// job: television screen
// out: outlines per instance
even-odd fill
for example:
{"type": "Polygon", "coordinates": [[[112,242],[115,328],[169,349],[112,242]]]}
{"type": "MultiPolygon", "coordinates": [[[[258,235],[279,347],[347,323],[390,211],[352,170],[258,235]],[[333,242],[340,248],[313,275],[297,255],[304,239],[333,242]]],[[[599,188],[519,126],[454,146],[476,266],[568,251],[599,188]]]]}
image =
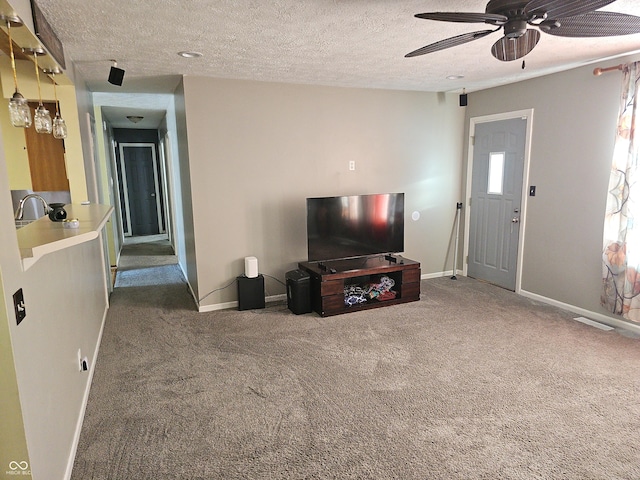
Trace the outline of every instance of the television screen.
{"type": "Polygon", "coordinates": [[[347,258],[378,254],[396,253],[404,251],[404,193],[388,193],[364,195],[315,198],[307,198],[307,223],[308,257],[309,261],[317,261],[347,258]]]}

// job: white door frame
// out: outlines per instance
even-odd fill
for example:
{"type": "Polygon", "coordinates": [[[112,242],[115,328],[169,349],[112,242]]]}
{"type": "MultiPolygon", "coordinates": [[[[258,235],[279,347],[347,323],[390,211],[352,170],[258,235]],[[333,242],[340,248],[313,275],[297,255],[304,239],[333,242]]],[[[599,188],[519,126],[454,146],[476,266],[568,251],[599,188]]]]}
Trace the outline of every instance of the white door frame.
{"type": "Polygon", "coordinates": [[[521,267],[523,256],[527,214],[527,206],[529,175],[529,169],[531,153],[531,144],[534,108],[470,118],[468,145],[467,168],[466,176],[464,222],[465,228],[463,252],[463,276],[467,275],[468,266],[469,244],[471,186],[473,167],[475,129],[477,124],[517,118],[527,119],[525,138],[525,153],[522,184],[522,190],[520,224],[516,270],[516,279],[515,292],[520,293],[521,289],[522,271],[521,267]]]}
{"type": "Polygon", "coordinates": [[[164,202],[165,208],[166,229],[169,240],[176,252],[177,250],[175,243],[175,211],[174,207],[175,203],[173,199],[173,178],[171,174],[173,170],[173,163],[170,139],[168,131],[161,140],[159,145],[160,151],[161,162],[163,166],[163,182],[165,190],[164,202]]]}
{"type": "Polygon", "coordinates": [[[159,231],[161,233],[166,233],[164,227],[163,229],[159,184],[157,169],[157,163],[155,147],[157,146],[153,143],[137,142],[131,142],[127,143],[120,143],[119,147],[121,167],[122,180],[124,195],[125,210],[127,215],[127,230],[126,237],[132,237],[131,219],[129,201],[129,191],[127,181],[126,168],[125,166],[126,162],[124,154],[124,148],[128,147],[151,148],[152,156],[152,161],[154,181],[154,186],[156,205],[156,209],[159,231]]]}

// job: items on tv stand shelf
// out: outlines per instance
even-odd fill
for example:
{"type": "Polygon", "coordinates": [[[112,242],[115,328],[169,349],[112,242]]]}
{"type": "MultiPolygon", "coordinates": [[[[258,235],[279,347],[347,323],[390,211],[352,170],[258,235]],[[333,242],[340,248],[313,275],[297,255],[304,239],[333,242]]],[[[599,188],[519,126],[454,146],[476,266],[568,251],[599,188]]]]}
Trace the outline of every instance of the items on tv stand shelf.
{"type": "Polygon", "coordinates": [[[380,307],[420,300],[420,263],[398,256],[378,255],[367,257],[361,257],[339,260],[328,260],[321,262],[300,262],[298,268],[310,274],[311,302],[313,310],[322,316],[328,316],[366,309],[380,307]],[[356,290],[372,291],[372,286],[382,285],[382,290],[388,293],[378,296],[379,291],[374,295],[366,296],[363,301],[350,305],[345,300],[346,292],[356,290]]]}
{"type": "Polygon", "coordinates": [[[384,256],[385,260],[386,260],[393,263],[398,263],[402,264],[404,263],[404,259],[402,257],[394,255],[389,254],[384,256]]]}

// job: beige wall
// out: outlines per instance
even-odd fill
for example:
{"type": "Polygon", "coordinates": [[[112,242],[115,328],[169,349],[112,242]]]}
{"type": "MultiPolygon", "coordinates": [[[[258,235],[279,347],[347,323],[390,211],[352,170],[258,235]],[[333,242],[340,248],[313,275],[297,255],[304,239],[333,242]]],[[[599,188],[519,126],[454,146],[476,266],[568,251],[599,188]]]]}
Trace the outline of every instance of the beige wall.
{"type": "MultiPolygon", "coordinates": [[[[173,184],[175,189],[173,197],[176,203],[176,225],[177,237],[176,242],[178,258],[195,298],[198,299],[198,284],[196,250],[194,231],[194,212],[193,207],[196,202],[193,197],[190,171],[191,167],[185,99],[185,87],[183,81],[178,86],[175,92],[174,103],[174,115],[166,118],[172,121],[174,125],[168,125],[169,131],[174,127],[176,132],[174,148],[176,156],[172,160],[172,168],[173,184]]],[[[189,122],[196,125],[201,119],[195,117],[189,122]]]]}
{"type": "MultiPolygon", "coordinates": [[[[5,478],[6,471],[11,471],[8,467],[11,462],[26,462],[30,464],[22,413],[18,383],[16,375],[10,329],[10,322],[15,323],[15,317],[13,303],[8,300],[6,295],[0,295],[0,413],[0,465],[0,478],[5,478]]],[[[10,196],[8,199],[8,186],[5,179],[0,174],[0,207],[4,212],[3,217],[7,215],[7,206],[11,210],[10,196]]],[[[0,237],[4,249],[14,250],[17,246],[8,228],[0,229],[0,237]]],[[[0,292],[4,292],[3,269],[0,269],[0,292]]]]}
{"type": "MultiPolygon", "coordinates": [[[[93,110],[92,94],[87,88],[81,76],[75,74],[76,80],[74,87],[75,98],[73,100],[77,106],[76,111],[78,130],[79,133],[78,156],[74,157],[74,162],[78,163],[78,169],[81,165],[85,168],[83,169],[86,190],[85,199],[95,203],[99,202],[95,156],[99,154],[94,145],[95,138],[91,128],[92,121],[95,123],[95,128],[98,132],[102,131],[102,125],[99,119],[92,118],[93,110]]],[[[73,74],[73,66],[66,73],[69,75],[73,74]]],[[[64,113],[66,116],[66,108],[64,113]]]]}
{"type": "MultiPolygon", "coordinates": [[[[306,259],[306,197],[385,192],[406,192],[405,255],[422,263],[423,274],[437,274],[451,269],[452,235],[456,202],[460,200],[464,109],[458,107],[458,95],[296,85],[185,77],[184,84],[197,272],[197,293],[201,297],[228,284],[244,271],[244,256],[258,257],[260,272],[284,280],[284,274],[306,259]],[[348,161],[356,161],[356,171],[348,171],[348,161]],[[414,210],[422,215],[417,222],[410,219],[414,210]]],[[[236,287],[229,287],[206,297],[201,306],[229,303],[236,299],[236,287]]],[[[266,295],[282,294],[285,290],[276,280],[266,277],[266,295]]]]}
{"type": "Polygon", "coordinates": [[[470,94],[466,118],[530,108],[534,109],[533,131],[529,184],[537,187],[536,196],[528,198],[522,274],[522,290],[591,312],[607,314],[600,305],[602,240],[604,215],[622,75],[616,72],[597,77],[592,74],[594,65],[532,80],[470,94]]]}

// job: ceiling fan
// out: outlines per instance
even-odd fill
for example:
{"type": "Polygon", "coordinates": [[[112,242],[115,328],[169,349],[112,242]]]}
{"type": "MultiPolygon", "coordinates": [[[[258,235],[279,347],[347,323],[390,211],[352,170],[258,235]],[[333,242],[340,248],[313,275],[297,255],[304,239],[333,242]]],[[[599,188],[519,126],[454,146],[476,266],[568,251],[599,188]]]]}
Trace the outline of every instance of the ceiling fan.
{"type": "Polygon", "coordinates": [[[498,28],[466,33],[436,42],[406,54],[405,57],[413,57],[464,44],[484,37],[501,29],[505,35],[492,45],[491,54],[500,61],[512,61],[523,57],[533,50],[540,38],[540,31],[553,35],[565,37],[595,37],[614,36],[640,33],[640,17],[626,14],[601,11],[596,10],[614,2],[613,0],[490,0],[486,6],[485,13],[435,12],[415,14],[417,18],[440,21],[467,23],[485,23],[498,28]]]}

